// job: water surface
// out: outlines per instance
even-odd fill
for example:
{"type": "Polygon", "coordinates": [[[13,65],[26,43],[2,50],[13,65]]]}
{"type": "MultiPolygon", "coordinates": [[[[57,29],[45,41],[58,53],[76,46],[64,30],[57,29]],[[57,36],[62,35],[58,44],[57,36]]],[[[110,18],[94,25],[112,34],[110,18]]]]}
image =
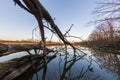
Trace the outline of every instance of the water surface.
{"type": "MultiPolygon", "coordinates": [[[[41,80],[44,74],[45,74],[46,78],[46,80],[120,80],[120,55],[116,54],[102,52],[88,49],[82,49],[83,53],[81,52],[78,53],[76,57],[73,54],[73,52],[70,48],[67,56],[63,53],[59,53],[56,58],[55,58],[48,63],[47,68],[45,73],[44,68],[44,67],[41,68],[35,71],[34,71],[31,69],[29,70],[18,78],[16,79],[21,80],[41,80]],[[85,53],[86,53],[87,54],[83,54],[85,53]]],[[[29,55],[25,52],[20,52],[22,53],[18,53],[10,55],[3,57],[0,58],[0,62],[9,60],[16,57],[20,57],[24,55],[29,55]]],[[[52,55],[52,52],[51,54],[48,55],[52,55]]]]}

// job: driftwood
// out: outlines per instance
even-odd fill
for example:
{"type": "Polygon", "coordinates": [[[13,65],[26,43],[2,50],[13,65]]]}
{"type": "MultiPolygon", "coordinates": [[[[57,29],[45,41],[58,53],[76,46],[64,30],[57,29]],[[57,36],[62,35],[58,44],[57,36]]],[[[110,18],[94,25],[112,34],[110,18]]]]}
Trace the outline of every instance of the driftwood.
{"type": "MultiPolygon", "coordinates": [[[[29,56],[25,56],[20,58],[13,59],[9,61],[1,63],[0,64],[0,80],[12,80],[19,76],[25,72],[30,68],[33,67],[35,69],[40,68],[38,66],[42,64],[43,64],[43,56],[41,55],[33,55],[31,56],[30,54],[29,56]]],[[[54,58],[55,56],[56,55],[52,56],[47,56],[48,61],[47,59],[48,62],[49,60],[54,58]]]]}
{"type": "Polygon", "coordinates": [[[34,15],[34,16],[38,22],[39,27],[41,35],[42,43],[43,41],[43,46],[41,47],[45,48],[46,46],[45,35],[44,31],[44,27],[43,20],[45,20],[49,25],[50,23],[50,25],[52,29],[50,30],[54,31],[54,33],[58,35],[58,37],[62,40],[65,45],[70,45],[75,51],[75,47],[67,40],[58,27],[54,22],[54,21],[49,13],[44,7],[39,0],[21,0],[23,1],[17,0],[13,0],[15,3],[16,4],[31,14],[34,15]]]}

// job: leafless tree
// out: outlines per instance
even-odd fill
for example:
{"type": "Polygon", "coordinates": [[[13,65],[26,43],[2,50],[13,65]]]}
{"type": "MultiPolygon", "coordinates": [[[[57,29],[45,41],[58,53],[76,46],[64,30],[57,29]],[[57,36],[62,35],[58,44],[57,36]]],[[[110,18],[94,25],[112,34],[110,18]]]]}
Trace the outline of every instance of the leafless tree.
{"type": "Polygon", "coordinates": [[[94,12],[97,16],[98,18],[99,19],[95,20],[95,22],[97,26],[95,30],[90,36],[89,38],[94,39],[96,35],[97,39],[98,38],[97,40],[105,39],[111,41],[113,41],[114,38],[114,40],[118,38],[119,38],[118,31],[119,33],[119,29],[120,23],[119,25],[120,17],[120,0],[104,0],[101,2],[99,1],[96,8],[95,8],[94,12]]]}
{"type": "Polygon", "coordinates": [[[94,40],[102,40],[113,41],[114,37],[114,35],[115,31],[113,22],[110,20],[106,20],[108,21],[104,21],[104,22],[99,24],[98,26],[97,24],[95,31],[93,31],[91,35],[90,34],[89,39],[94,40]]]}
{"type": "Polygon", "coordinates": [[[45,65],[47,65],[47,61],[46,63],[47,59],[46,44],[45,34],[44,29],[45,26],[44,25],[43,20],[47,22],[51,27],[51,29],[50,30],[54,32],[54,33],[58,35],[58,37],[62,40],[65,45],[65,46],[69,45],[75,50],[74,46],[68,41],[67,40],[59,29],[58,27],[54,22],[54,21],[49,13],[43,6],[40,2],[39,0],[13,0],[15,3],[16,4],[31,14],[34,15],[34,16],[38,22],[38,24],[41,36],[41,41],[42,39],[41,43],[43,50],[43,55],[45,60],[43,61],[45,61],[45,65]]]}
{"type": "Polygon", "coordinates": [[[103,2],[99,2],[98,5],[98,7],[96,7],[94,13],[97,13],[98,15],[102,15],[103,18],[101,20],[107,20],[107,19],[111,20],[109,19],[114,20],[119,20],[120,18],[119,14],[120,16],[120,0],[104,0],[103,2]],[[103,17],[103,16],[104,16],[105,17],[103,17]]]}

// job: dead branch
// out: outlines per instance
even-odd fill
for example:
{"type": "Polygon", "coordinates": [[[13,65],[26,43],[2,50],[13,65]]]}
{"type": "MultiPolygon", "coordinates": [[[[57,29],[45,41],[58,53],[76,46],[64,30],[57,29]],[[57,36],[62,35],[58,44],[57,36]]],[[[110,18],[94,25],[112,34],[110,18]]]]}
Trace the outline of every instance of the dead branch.
{"type": "Polygon", "coordinates": [[[26,10],[26,7],[25,9],[24,6],[19,3],[21,2],[18,2],[19,0],[18,1],[16,0],[14,2],[24,9],[30,13],[34,15],[36,18],[38,22],[41,33],[41,37],[43,41],[44,45],[45,44],[44,33],[43,25],[42,21],[43,19],[47,21],[50,25],[51,27],[56,33],[59,37],[64,43],[66,45],[70,45],[70,46],[74,48],[72,49],[75,49],[73,45],[69,42],[67,40],[67,38],[66,40],[62,33],[54,22],[48,11],[46,10],[38,0],[33,0],[35,1],[31,0],[24,0],[22,1],[26,4],[24,5],[28,7],[27,8],[29,10],[26,10]]]}

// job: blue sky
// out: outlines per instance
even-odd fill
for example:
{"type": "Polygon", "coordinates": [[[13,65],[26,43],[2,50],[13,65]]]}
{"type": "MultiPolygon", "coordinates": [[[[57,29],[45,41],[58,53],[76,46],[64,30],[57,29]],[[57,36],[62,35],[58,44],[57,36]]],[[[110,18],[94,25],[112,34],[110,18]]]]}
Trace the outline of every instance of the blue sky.
{"type": "MultiPolygon", "coordinates": [[[[98,0],[40,0],[41,2],[44,6],[49,12],[53,18],[56,18],[55,22],[63,33],[68,30],[72,23],[73,24],[74,24],[70,33],[71,35],[76,36],[82,37],[83,39],[87,38],[90,33],[91,33],[94,28],[94,26],[87,26],[87,24],[91,19],[92,21],[92,12],[96,6],[95,2],[98,0]]],[[[0,3],[0,39],[9,40],[15,40],[30,39],[32,36],[32,29],[36,27],[38,25],[36,20],[33,15],[30,14],[19,7],[17,5],[15,6],[13,1],[11,0],[1,0],[0,3]]],[[[46,31],[46,35],[49,36],[50,36],[49,32],[46,31]]]]}

